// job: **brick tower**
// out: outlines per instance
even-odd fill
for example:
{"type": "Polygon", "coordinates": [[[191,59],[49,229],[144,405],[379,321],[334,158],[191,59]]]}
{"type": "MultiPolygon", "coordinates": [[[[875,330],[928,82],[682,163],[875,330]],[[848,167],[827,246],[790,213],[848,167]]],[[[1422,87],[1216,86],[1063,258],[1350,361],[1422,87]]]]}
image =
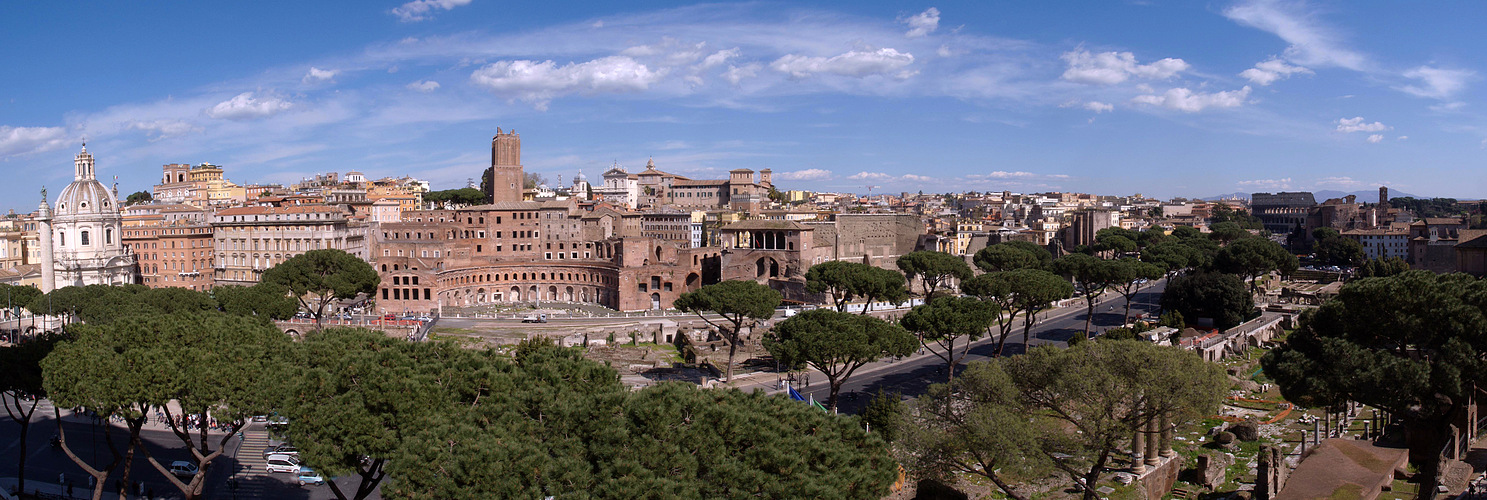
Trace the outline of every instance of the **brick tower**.
{"type": "Polygon", "coordinates": [[[489,181],[490,193],[493,203],[522,201],[524,188],[524,174],[520,159],[521,144],[519,135],[512,131],[503,133],[499,127],[497,133],[492,139],[491,154],[492,175],[489,181]]]}

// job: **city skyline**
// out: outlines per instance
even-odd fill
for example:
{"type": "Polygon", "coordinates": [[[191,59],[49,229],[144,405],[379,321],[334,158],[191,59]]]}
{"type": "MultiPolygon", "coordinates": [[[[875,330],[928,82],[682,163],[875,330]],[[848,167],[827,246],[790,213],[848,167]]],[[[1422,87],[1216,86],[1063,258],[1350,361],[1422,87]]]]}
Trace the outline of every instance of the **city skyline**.
{"type": "Polygon", "coordinates": [[[620,9],[576,3],[566,7],[501,5],[479,0],[424,0],[386,4],[201,6],[36,5],[17,8],[0,38],[14,49],[0,93],[0,168],[18,181],[0,189],[18,212],[34,206],[38,184],[59,188],[71,180],[71,156],[84,138],[98,157],[101,181],[119,177],[121,195],[151,188],[160,164],[212,162],[240,183],[291,182],[326,171],[423,177],[437,189],[460,187],[489,165],[485,144],[498,126],[524,134],[527,170],[568,181],[580,169],[593,180],[615,161],[637,172],[652,157],[660,169],[694,177],[720,177],[731,168],[771,168],[783,188],[854,192],[1001,190],[1197,196],[1281,190],[1370,190],[1380,185],[1428,196],[1478,197],[1485,179],[1476,166],[1487,146],[1487,125],[1471,103],[1481,93],[1479,73],[1463,49],[1474,45],[1473,21],[1487,8],[1471,3],[1422,4],[1402,13],[1380,3],[1228,2],[1206,5],[1135,2],[1104,5],[988,7],[977,3],[835,4],[806,8],[770,3],[703,5],[657,2],[620,9]]]}

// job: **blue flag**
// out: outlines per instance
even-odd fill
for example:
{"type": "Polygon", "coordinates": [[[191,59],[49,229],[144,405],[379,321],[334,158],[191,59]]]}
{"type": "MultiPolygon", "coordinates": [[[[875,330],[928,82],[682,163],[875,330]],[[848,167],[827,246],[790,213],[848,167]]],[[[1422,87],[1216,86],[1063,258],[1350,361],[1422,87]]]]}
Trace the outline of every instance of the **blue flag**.
{"type": "Polygon", "coordinates": [[[793,387],[787,386],[788,392],[791,398],[792,399],[798,401],[806,401],[807,399],[798,392],[793,387]]]}

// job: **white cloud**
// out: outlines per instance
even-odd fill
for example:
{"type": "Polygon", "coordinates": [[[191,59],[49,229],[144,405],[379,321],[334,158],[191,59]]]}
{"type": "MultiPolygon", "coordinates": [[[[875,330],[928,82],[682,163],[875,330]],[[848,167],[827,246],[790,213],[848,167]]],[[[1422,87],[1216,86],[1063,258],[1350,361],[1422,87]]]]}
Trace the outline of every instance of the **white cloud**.
{"type": "Polygon", "coordinates": [[[65,129],[61,127],[18,127],[0,126],[0,157],[53,150],[64,146],[67,141],[67,134],[65,129]]]}
{"type": "Polygon", "coordinates": [[[894,178],[893,176],[885,173],[877,172],[869,172],[863,171],[848,177],[848,179],[855,180],[889,180],[894,178]]]}
{"type": "Polygon", "coordinates": [[[436,81],[428,80],[422,80],[408,83],[405,88],[421,92],[431,92],[440,88],[440,84],[436,81]]]}
{"type": "Polygon", "coordinates": [[[288,110],[294,105],[290,102],[273,96],[254,97],[254,92],[245,92],[225,101],[221,102],[204,111],[207,115],[214,118],[234,120],[240,120],[267,117],[288,110]]]}
{"type": "MultiPolygon", "coordinates": [[[[1039,177],[1041,175],[1030,172],[1022,171],[993,171],[986,174],[972,174],[965,176],[970,179],[1022,179],[1039,177]]],[[[1050,177],[1067,178],[1067,176],[1061,175],[1050,176],[1050,177]]]]}
{"type": "Polygon", "coordinates": [[[1409,136],[1403,135],[1397,137],[1397,140],[1402,141],[1408,140],[1409,138],[1409,136]]]}
{"type": "Polygon", "coordinates": [[[1447,99],[1465,87],[1468,81],[1474,79],[1475,73],[1468,70],[1445,69],[1422,66],[1405,71],[1402,76],[1410,79],[1419,81],[1420,85],[1405,85],[1396,89],[1416,96],[1439,99],[1447,99]]]}
{"type": "Polygon", "coordinates": [[[1266,179],[1239,181],[1237,184],[1242,187],[1271,190],[1276,189],[1287,189],[1291,188],[1292,179],[1288,177],[1280,179],[1266,179]]]}
{"type": "Polygon", "coordinates": [[[1361,71],[1368,65],[1366,57],[1343,46],[1338,35],[1316,21],[1316,15],[1309,12],[1300,12],[1298,4],[1283,4],[1275,0],[1249,0],[1226,9],[1222,15],[1240,24],[1272,33],[1291,45],[1283,53],[1287,60],[1306,66],[1324,66],[1339,67],[1361,71]]]}
{"type": "Polygon", "coordinates": [[[1390,128],[1380,122],[1364,123],[1364,118],[1360,117],[1356,117],[1349,119],[1339,119],[1336,121],[1337,125],[1336,130],[1343,133],[1364,132],[1377,132],[1387,130],[1390,128]]]}
{"type": "Polygon", "coordinates": [[[937,55],[946,58],[951,57],[954,55],[952,51],[948,45],[942,44],[937,50],[937,55]]]}
{"type": "Polygon", "coordinates": [[[832,175],[832,171],[821,169],[807,169],[795,171],[787,172],[782,172],[774,174],[775,179],[788,180],[802,181],[827,179],[832,175]]]}
{"type": "Polygon", "coordinates": [[[1355,180],[1347,176],[1331,176],[1318,179],[1314,184],[1318,187],[1335,187],[1349,189],[1355,189],[1366,185],[1366,183],[1355,180]]]}
{"type": "Polygon", "coordinates": [[[404,4],[391,10],[391,13],[399,17],[402,22],[416,22],[431,19],[434,9],[450,10],[456,7],[470,4],[472,0],[415,0],[404,4]]]}
{"type": "Polygon", "coordinates": [[[1313,74],[1311,70],[1307,68],[1288,64],[1280,59],[1273,58],[1256,64],[1254,68],[1243,71],[1238,75],[1257,85],[1266,86],[1276,81],[1289,78],[1292,74],[1313,74]]]}
{"type": "Polygon", "coordinates": [[[476,84],[487,88],[498,94],[532,103],[538,110],[545,110],[548,102],[556,96],[572,93],[617,93],[642,91],[661,80],[665,70],[655,71],[631,58],[624,56],[611,56],[580,63],[570,63],[560,67],[552,60],[539,62],[528,60],[500,61],[485,66],[472,73],[471,80],[476,84]]]}
{"type": "Polygon", "coordinates": [[[926,10],[903,21],[911,28],[904,35],[910,38],[922,37],[934,32],[937,28],[939,23],[940,13],[937,8],[931,7],[926,10]]]}
{"type": "Polygon", "coordinates": [[[756,77],[759,70],[762,69],[762,65],[758,63],[752,63],[742,66],[736,66],[730,65],[728,70],[724,72],[724,78],[734,85],[738,85],[743,79],[756,77]]]}
{"type": "Polygon", "coordinates": [[[1430,110],[1440,113],[1447,113],[1459,111],[1467,105],[1465,102],[1459,101],[1453,101],[1429,106],[1430,110]]]}
{"type": "Polygon", "coordinates": [[[906,181],[920,183],[934,182],[937,180],[932,177],[913,174],[905,174],[899,179],[906,181]]]}
{"type": "Polygon", "coordinates": [[[740,48],[734,47],[734,48],[718,51],[706,57],[699,66],[699,69],[706,69],[722,65],[731,59],[739,57],[741,54],[740,48]]]}
{"type": "Polygon", "coordinates": [[[131,121],[125,125],[125,129],[145,131],[152,141],[158,140],[188,133],[202,131],[201,127],[192,123],[181,120],[131,121]]]}
{"type": "Polygon", "coordinates": [[[1367,137],[1366,141],[1370,143],[1377,143],[1381,142],[1384,138],[1384,136],[1380,134],[1374,134],[1367,137]]]}
{"type": "Polygon", "coordinates": [[[1225,91],[1209,93],[1194,92],[1186,88],[1173,88],[1161,95],[1141,95],[1131,99],[1134,103],[1160,106],[1170,109],[1189,113],[1198,112],[1208,108],[1231,108],[1240,106],[1244,103],[1251,91],[1251,87],[1245,86],[1238,90],[1225,91]]]}
{"type": "Polygon", "coordinates": [[[333,70],[325,70],[312,66],[306,75],[302,78],[302,82],[307,84],[328,81],[334,78],[339,71],[333,70]]]}
{"type": "Polygon", "coordinates": [[[878,74],[893,74],[897,77],[904,78],[913,74],[902,70],[914,61],[913,55],[907,52],[900,52],[892,48],[883,48],[875,50],[853,50],[830,58],[787,54],[771,63],[771,69],[788,74],[793,78],[804,78],[816,73],[827,73],[860,78],[878,74]]]}
{"type": "Polygon", "coordinates": [[[1181,59],[1167,58],[1145,65],[1138,64],[1132,52],[1106,52],[1094,54],[1084,50],[1065,52],[1060,58],[1068,63],[1068,69],[1062,74],[1063,79],[1081,83],[1111,85],[1123,82],[1133,76],[1146,79],[1166,80],[1189,68],[1189,64],[1181,59]]]}
{"type": "Polygon", "coordinates": [[[1109,112],[1113,111],[1114,107],[1112,104],[1095,101],[1091,101],[1083,104],[1084,109],[1099,113],[1109,112]]]}

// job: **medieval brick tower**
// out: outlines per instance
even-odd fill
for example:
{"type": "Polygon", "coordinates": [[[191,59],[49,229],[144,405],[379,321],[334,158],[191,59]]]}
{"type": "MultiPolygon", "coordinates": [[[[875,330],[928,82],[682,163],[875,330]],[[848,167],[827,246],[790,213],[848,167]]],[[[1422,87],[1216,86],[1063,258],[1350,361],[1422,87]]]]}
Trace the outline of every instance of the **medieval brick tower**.
{"type": "Polygon", "coordinates": [[[492,139],[491,154],[492,173],[488,185],[491,191],[490,195],[493,203],[522,201],[524,188],[524,174],[520,159],[521,144],[520,137],[514,130],[503,133],[499,127],[497,133],[492,139]]]}

